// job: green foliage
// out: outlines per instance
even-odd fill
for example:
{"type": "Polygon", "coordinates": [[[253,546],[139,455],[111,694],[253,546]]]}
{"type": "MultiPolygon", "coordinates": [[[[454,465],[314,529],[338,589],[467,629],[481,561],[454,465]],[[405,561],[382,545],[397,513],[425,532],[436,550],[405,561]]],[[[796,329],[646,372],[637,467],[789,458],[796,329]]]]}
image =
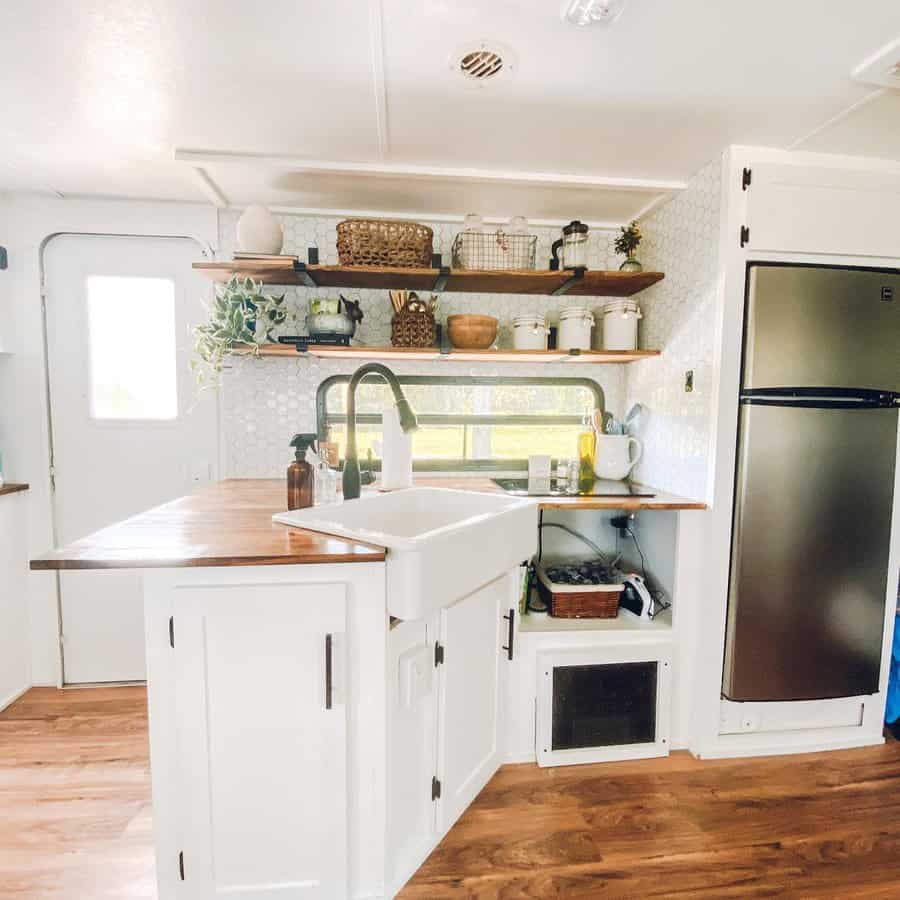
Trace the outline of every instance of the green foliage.
{"type": "Polygon", "coordinates": [[[633,221],[627,226],[622,226],[614,244],[616,253],[625,255],[631,257],[635,252],[642,240],[642,235],[639,227],[637,221],[633,221]]]}
{"type": "Polygon", "coordinates": [[[201,388],[218,386],[226,358],[236,345],[244,345],[257,356],[260,344],[273,341],[275,328],[286,322],[289,316],[284,296],[273,297],[262,294],[262,283],[249,278],[234,276],[228,282],[216,286],[214,303],[208,309],[209,321],[194,328],[194,357],[191,361],[191,368],[201,388]]]}

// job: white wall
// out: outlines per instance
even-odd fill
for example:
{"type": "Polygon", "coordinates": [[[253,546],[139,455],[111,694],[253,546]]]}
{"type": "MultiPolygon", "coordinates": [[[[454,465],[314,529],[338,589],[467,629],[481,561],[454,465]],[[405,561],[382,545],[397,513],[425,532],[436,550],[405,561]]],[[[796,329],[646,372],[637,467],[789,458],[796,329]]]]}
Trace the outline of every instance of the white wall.
{"type": "MultiPolygon", "coordinates": [[[[87,199],[60,199],[20,194],[7,196],[5,229],[0,241],[9,251],[9,268],[0,279],[9,286],[2,319],[8,348],[14,353],[0,364],[0,426],[8,472],[18,480],[30,482],[27,553],[30,558],[54,547],[49,480],[49,448],[42,316],[41,311],[41,247],[51,235],[61,233],[85,233],[190,236],[215,247],[217,236],[215,211],[207,206],[165,203],[87,199]]],[[[57,600],[54,574],[32,572],[27,575],[28,607],[31,624],[31,658],[33,682],[37,684],[56,684],[59,677],[57,643],[57,600]]]]}

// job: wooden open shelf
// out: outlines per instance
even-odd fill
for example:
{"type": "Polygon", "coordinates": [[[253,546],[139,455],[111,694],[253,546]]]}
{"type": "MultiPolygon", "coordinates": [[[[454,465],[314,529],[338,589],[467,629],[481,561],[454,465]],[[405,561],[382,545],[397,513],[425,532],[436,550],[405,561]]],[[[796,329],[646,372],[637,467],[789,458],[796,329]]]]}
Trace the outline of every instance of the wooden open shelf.
{"type": "Polygon", "coordinates": [[[665,278],[662,272],[631,272],[592,270],[555,271],[537,270],[513,271],[383,267],[307,265],[291,257],[275,260],[238,260],[231,262],[195,263],[193,268],[216,282],[226,281],[235,274],[251,277],[266,284],[330,288],[388,289],[441,292],[505,293],[538,295],[599,296],[624,297],[631,296],[665,278]]]}
{"type": "MultiPolygon", "coordinates": [[[[292,344],[267,344],[261,346],[259,355],[297,358],[307,355],[327,359],[368,360],[399,360],[422,361],[444,359],[457,362],[526,363],[626,363],[659,356],[659,350],[613,351],[580,351],[574,352],[559,350],[536,351],[522,350],[495,350],[477,351],[450,349],[442,354],[441,348],[407,348],[352,346],[311,346],[305,351],[298,352],[292,344]]],[[[253,352],[249,349],[236,348],[234,352],[242,355],[253,352]]]]}

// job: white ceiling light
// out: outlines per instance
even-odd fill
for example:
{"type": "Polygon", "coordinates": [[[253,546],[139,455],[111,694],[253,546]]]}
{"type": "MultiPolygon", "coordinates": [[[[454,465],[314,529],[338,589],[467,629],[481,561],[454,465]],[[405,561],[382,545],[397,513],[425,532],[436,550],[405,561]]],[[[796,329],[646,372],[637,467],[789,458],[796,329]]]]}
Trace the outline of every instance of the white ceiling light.
{"type": "Polygon", "coordinates": [[[626,0],[564,0],[561,12],[562,19],[569,23],[580,27],[597,24],[611,25],[620,17],[624,9],[626,0]]]}

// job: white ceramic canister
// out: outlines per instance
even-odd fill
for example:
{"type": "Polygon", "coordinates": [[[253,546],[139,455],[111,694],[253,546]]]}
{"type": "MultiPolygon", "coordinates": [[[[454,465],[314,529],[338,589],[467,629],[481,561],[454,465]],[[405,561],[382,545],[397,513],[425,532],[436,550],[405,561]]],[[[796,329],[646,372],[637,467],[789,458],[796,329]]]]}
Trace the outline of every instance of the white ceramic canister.
{"type": "Polygon", "coordinates": [[[544,316],[536,314],[515,317],[513,321],[513,344],[515,350],[546,350],[549,330],[544,316]]]}
{"type": "Polygon", "coordinates": [[[582,349],[587,350],[591,349],[591,334],[594,323],[594,318],[588,307],[569,307],[560,312],[559,321],[558,346],[560,350],[582,349]]]}
{"type": "Polygon", "coordinates": [[[643,317],[637,301],[622,298],[608,301],[603,308],[603,346],[604,350],[621,351],[628,351],[638,349],[638,320],[643,317]]]}

